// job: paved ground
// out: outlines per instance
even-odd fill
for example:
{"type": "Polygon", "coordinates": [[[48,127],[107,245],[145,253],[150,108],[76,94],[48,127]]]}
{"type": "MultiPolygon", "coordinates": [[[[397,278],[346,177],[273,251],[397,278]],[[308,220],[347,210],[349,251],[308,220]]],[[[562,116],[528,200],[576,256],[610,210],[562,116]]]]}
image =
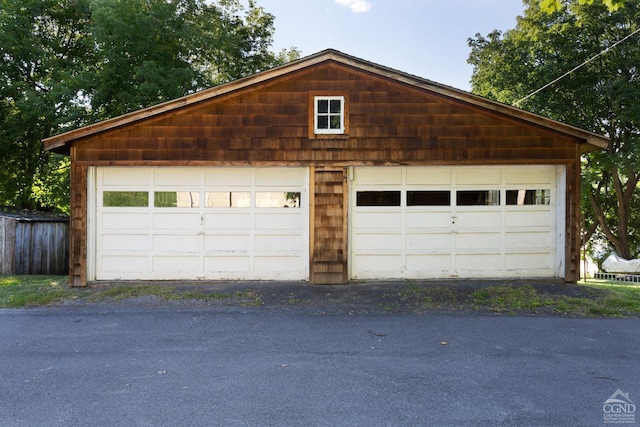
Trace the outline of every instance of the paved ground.
{"type": "MultiPolygon", "coordinates": [[[[640,402],[640,324],[638,319],[576,319],[557,317],[526,317],[468,313],[432,312],[421,314],[366,310],[362,299],[355,309],[328,304],[324,309],[303,304],[253,307],[167,302],[144,298],[116,304],[70,304],[49,308],[0,311],[0,425],[5,426],[344,426],[450,425],[455,426],[605,426],[603,405],[619,388],[633,402],[640,402]]],[[[346,292],[335,289],[321,291],[325,295],[346,292]]]]}

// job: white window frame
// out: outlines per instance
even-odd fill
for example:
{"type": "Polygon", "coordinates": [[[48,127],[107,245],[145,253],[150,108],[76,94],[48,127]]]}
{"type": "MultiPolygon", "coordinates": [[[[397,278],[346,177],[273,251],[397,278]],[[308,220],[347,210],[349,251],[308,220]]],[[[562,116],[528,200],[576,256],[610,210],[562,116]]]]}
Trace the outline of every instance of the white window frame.
{"type": "MultiPolygon", "coordinates": [[[[345,96],[314,96],[314,134],[343,134],[345,131],[345,96]],[[335,100],[340,100],[340,126],[338,129],[324,128],[318,128],[318,117],[321,115],[318,111],[318,101],[329,101],[329,103],[335,100]]],[[[329,124],[331,115],[330,111],[326,113],[322,113],[322,116],[326,116],[329,117],[329,124]]]]}

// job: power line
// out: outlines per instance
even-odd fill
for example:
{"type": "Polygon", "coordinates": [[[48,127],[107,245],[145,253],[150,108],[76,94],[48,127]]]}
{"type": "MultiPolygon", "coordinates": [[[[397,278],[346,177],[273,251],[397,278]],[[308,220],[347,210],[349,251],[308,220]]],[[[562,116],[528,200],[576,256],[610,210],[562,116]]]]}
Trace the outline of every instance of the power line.
{"type": "Polygon", "coordinates": [[[567,76],[571,74],[580,68],[591,62],[598,57],[606,53],[610,50],[614,48],[619,44],[623,42],[636,34],[640,32],[640,28],[635,31],[612,45],[608,47],[599,53],[588,59],[579,65],[552,81],[548,83],[540,88],[514,103],[514,106],[518,106],[520,103],[533,96],[567,76]]]}

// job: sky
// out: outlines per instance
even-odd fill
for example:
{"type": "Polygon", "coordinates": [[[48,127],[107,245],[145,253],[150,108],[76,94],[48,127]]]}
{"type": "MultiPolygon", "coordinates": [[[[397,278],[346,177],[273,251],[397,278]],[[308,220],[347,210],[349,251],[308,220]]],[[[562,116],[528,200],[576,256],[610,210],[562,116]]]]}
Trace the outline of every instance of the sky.
{"type": "Polygon", "coordinates": [[[472,68],[467,62],[470,51],[467,41],[477,33],[486,35],[495,29],[503,31],[516,27],[516,16],[523,14],[524,9],[521,0],[256,0],[257,4],[275,16],[275,33],[273,51],[295,47],[305,56],[330,48],[338,50],[349,55],[463,90],[469,91],[472,68]]]}

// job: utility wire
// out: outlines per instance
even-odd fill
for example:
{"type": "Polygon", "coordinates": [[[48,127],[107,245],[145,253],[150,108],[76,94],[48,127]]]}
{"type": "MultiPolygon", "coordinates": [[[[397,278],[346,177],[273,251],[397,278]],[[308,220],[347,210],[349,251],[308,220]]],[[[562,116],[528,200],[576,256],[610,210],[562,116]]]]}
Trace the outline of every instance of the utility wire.
{"type": "Polygon", "coordinates": [[[540,88],[514,103],[514,106],[518,106],[520,103],[533,96],[567,76],[571,74],[580,68],[586,65],[600,56],[606,53],[614,48],[619,44],[623,42],[636,34],[640,32],[640,28],[635,31],[612,45],[608,47],[599,53],[588,59],[579,65],[552,81],[548,83],[540,88]]]}

